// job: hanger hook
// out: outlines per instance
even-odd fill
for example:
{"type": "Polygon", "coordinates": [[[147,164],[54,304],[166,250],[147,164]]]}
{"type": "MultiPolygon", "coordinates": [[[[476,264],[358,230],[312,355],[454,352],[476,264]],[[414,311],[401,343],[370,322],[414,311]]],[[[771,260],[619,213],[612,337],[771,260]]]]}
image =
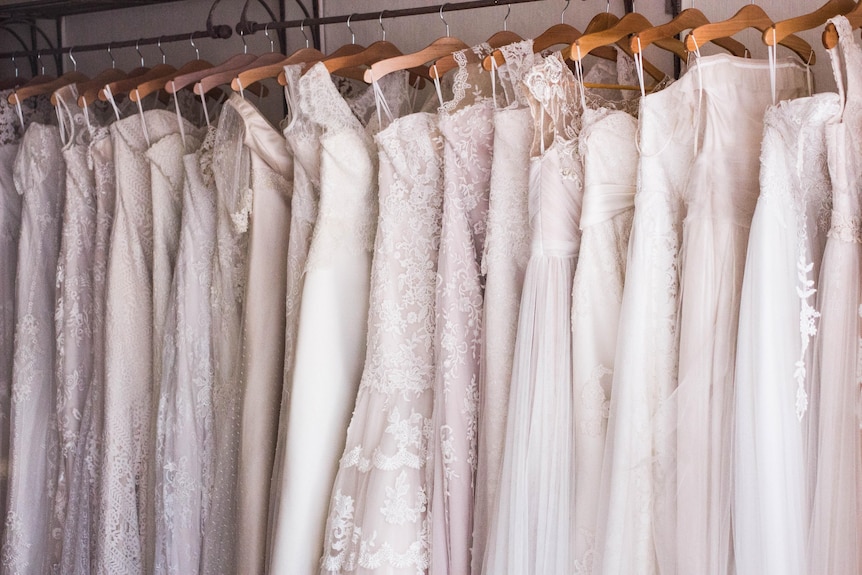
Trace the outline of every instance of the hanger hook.
{"type": "Polygon", "coordinates": [[[245,35],[243,31],[240,31],[240,37],[243,44],[243,54],[247,54],[247,45],[246,41],[244,37],[245,35]]]}
{"type": "Polygon", "coordinates": [[[12,54],[11,58],[13,65],[15,69],[15,78],[19,78],[19,69],[17,63],[15,54],[12,54]]]}
{"type": "Polygon", "coordinates": [[[162,58],[162,64],[166,64],[166,55],[161,45],[162,41],[162,36],[160,36],[157,43],[158,50],[160,51],[162,58]]]}
{"type": "Polygon", "coordinates": [[[503,25],[503,29],[504,31],[508,31],[508,19],[511,13],[511,4],[507,4],[506,7],[507,7],[507,11],[505,15],[503,25]]]}
{"type": "Polygon", "coordinates": [[[606,14],[609,14],[610,8],[610,0],[607,0],[606,7],[606,14]]]}
{"type": "Polygon", "coordinates": [[[200,60],[200,57],[199,50],[194,41],[194,33],[190,34],[190,43],[196,53],[196,59],[200,60]]]}
{"type": "Polygon", "coordinates": [[[112,53],[112,43],[109,43],[107,48],[107,52],[111,60],[112,64],[111,68],[116,68],[115,61],[115,59],[112,53]]]}
{"type": "Polygon", "coordinates": [[[385,12],[385,10],[384,10],[380,12],[378,20],[382,33],[382,40],[385,41],[386,39],[386,30],[384,26],[383,25],[383,16],[385,12]]]}
{"type": "Polygon", "coordinates": [[[440,7],[439,14],[439,16],[441,20],[444,24],[446,29],[446,37],[450,37],[450,30],[449,25],[445,19],[444,18],[443,13],[447,3],[443,3],[440,7]]]}
{"type": "Polygon", "coordinates": [[[565,6],[561,12],[560,18],[560,22],[564,24],[564,16],[569,7],[570,3],[570,0],[566,0],[565,6]]]}
{"type": "Polygon", "coordinates": [[[135,45],[135,49],[140,58],[141,67],[144,67],[145,63],[144,58],[139,48],[140,40],[137,40],[135,45]]]}
{"type": "Polygon", "coordinates": [[[305,32],[304,27],[306,19],[303,19],[301,23],[300,30],[304,37],[306,42],[306,48],[310,48],[310,44],[309,39],[305,32]]]}
{"type": "Polygon", "coordinates": [[[37,54],[37,61],[39,65],[41,71],[41,75],[45,75],[45,68],[44,63],[42,59],[42,51],[38,49],[37,54]]]}
{"type": "Polygon", "coordinates": [[[268,29],[269,23],[266,23],[264,31],[266,38],[269,40],[270,44],[270,51],[274,53],[274,42],[272,38],[270,37],[268,29]]]}
{"type": "Polygon", "coordinates": [[[351,22],[352,16],[355,14],[350,14],[347,19],[347,27],[351,34],[351,44],[355,44],[355,34],[351,26],[351,22]]]}
{"type": "Polygon", "coordinates": [[[69,50],[68,55],[73,64],[73,70],[77,72],[77,62],[73,55],[74,46],[71,46],[69,50]]]}

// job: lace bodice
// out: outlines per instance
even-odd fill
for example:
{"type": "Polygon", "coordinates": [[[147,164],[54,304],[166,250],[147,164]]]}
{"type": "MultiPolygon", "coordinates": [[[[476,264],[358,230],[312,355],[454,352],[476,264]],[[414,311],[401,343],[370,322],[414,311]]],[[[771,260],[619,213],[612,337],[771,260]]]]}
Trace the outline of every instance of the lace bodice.
{"type": "Polygon", "coordinates": [[[528,39],[523,41],[507,45],[500,48],[501,53],[505,56],[505,64],[499,68],[498,73],[507,102],[511,105],[522,106],[529,106],[529,100],[522,80],[526,73],[543,59],[542,55],[533,52],[533,39],[528,39]]]}
{"type": "Polygon", "coordinates": [[[18,142],[21,138],[29,125],[34,122],[42,124],[49,124],[56,123],[56,118],[53,106],[51,106],[49,96],[42,95],[24,100],[21,104],[21,110],[25,124],[22,126],[15,106],[8,103],[8,97],[14,90],[2,90],[0,94],[0,145],[18,142]]]}
{"type": "Polygon", "coordinates": [[[580,103],[577,98],[577,89],[574,77],[560,54],[554,53],[525,72],[523,81],[528,91],[528,98],[537,127],[533,145],[533,155],[540,153],[556,141],[575,141],[579,130],[579,117],[580,103]]]}

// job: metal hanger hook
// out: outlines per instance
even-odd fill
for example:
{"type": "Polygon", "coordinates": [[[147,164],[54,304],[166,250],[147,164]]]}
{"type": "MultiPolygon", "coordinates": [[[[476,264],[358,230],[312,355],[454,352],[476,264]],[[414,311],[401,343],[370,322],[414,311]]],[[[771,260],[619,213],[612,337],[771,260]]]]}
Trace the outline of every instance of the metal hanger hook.
{"type": "Polygon", "coordinates": [[[443,15],[444,10],[447,4],[448,3],[443,3],[440,7],[439,14],[440,20],[444,23],[446,30],[446,37],[450,37],[450,28],[448,23],[445,19],[443,15]]]}
{"type": "Polygon", "coordinates": [[[383,25],[383,16],[385,12],[385,10],[384,10],[380,12],[378,20],[382,33],[382,40],[385,41],[386,39],[386,30],[384,26],[383,25]]]}
{"type": "Polygon", "coordinates": [[[566,0],[565,6],[561,12],[560,18],[560,22],[564,24],[564,16],[569,7],[570,3],[570,0],[566,0]]]}
{"type": "Polygon", "coordinates": [[[145,67],[145,61],[143,56],[139,48],[140,40],[136,41],[135,49],[140,58],[140,63],[141,67],[145,67]]]}
{"type": "Polygon", "coordinates": [[[199,60],[200,58],[199,50],[194,41],[194,36],[193,32],[190,36],[190,43],[196,53],[196,59],[199,60]]]}
{"type": "Polygon", "coordinates": [[[161,45],[162,41],[162,37],[160,36],[157,43],[157,47],[161,54],[162,58],[162,64],[166,64],[166,55],[161,45]]]}
{"type": "Polygon", "coordinates": [[[606,7],[606,13],[609,14],[610,8],[610,0],[607,0],[606,7]]]}
{"type": "Polygon", "coordinates": [[[71,46],[69,50],[68,55],[73,64],[73,70],[77,72],[77,62],[73,55],[74,46],[71,46]]]}
{"type": "Polygon", "coordinates": [[[45,75],[45,68],[44,63],[42,59],[42,53],[40,49],[38,52],[37,50],[37,61],[39,65],[41,71],[41,75],[45,75]]]}
{"type": "Polygon", "coordinates": [[[270,51],[274,53],[274,40],[270,37],[268,29],[269,24],[268,22],[265,26],[265,30],[264,30],[266,38],[269,40],[270,44],[270,51]]]}
{"type": "Polygon", "coordinates": [[[247,44],[245,38],[244,39],[245,34],[241,31],[239,35],[243,44],[243,54],[247,54],[247,48],[248,50],[247,44]]]}
{"type": "Polygon", "coordinates": [[[112,68],[116,68],[115,59],[112,53],[112,45],[113,44],[109,43],[107,48],[107,52],[111,60],[112,65],[111,66],[112,68]]]}
{"type": "Polygon", "coordinates": [[[16,59],[16,56],[13,54],[11,57],[12,62],[15,69],[15,78],[19,78],[19,70],[16,59]]]}
{"type": "Polygon", "coordinates": [[[351,44],[355,44],[355,33],[352,29],[351,25],[351,21],[352,17],[355,14],[350,14],[347,19],[346,25],[351,34],[351,44]]]}
{"type": "Polygon", "coordinates": [[[310,42],[308,37],[305,32],[304,28],[306,19],[303,19],[301,23],[300,30],[304,37],[306,42],[306,48],[310,48],[310,42]]]}

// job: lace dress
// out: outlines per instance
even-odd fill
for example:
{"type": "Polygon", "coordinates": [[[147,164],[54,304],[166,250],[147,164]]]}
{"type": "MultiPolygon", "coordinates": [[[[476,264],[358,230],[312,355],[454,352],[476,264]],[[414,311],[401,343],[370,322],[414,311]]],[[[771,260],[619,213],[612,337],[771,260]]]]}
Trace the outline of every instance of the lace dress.
{"type": "Polygon", "coordinates": [[[484,308],[482,312],[482,348],[480,356],[476,470],[472,538],[472,574],[481,573],[493,511],[496,504],[505,439],[506,419],[521,290],[530,253],[528,201],[530,142],[532,131],[532,118],[525,90],[521,82],[523,75],[535,64],[541,61],[541,56],[533,53],[532,39],[500,48],[506,58],[506,63],[499,71],[504,94],[511,102],[506,108],[494,109],[492,155],[486,237],[481,270],[485,277],[484,308]]]}
{"type": "MultiPolygon", "coordinates": [[[[16,190],[13,176],[15,161],[24,128],[21,124],[14,107],[8,104],[7,98],[11,91],[0,91],[0,516],[6,517],[9,445],[10,439],[9,418],[12,387],[15,323],[16,323],[15,308],[16,298],[15,291],[21,221],[22,195],[16,190]]],[[[33,121],[45,122],[44,118],[49,118],[46,112],[53,112],[47,98],[27,99],[22,107],[26,127],[33,121]]]]}
{"type": "MultiPolygon", "coordinates": [[[[579,224],[582,234],[578,263],[573,282],[572,321],[575,479],[574,516],[574,574],[591,574],[594,562],[604,450],[615,360],[617,336],[626,268],[626,258],[633,219],[638,159],[636,144],[637,120],[625,111],[588,107],[583,113],[579,145],[584,164],[584,200],[579,224]]],[[[631,80],[622,79],[617,83],[626,84],[631,80]]]]}
{"type": "Polygon", "coordinates": [[[421,112],[397,118],[376,136],[379,154],[379,215],[372,267],[368,324],[368,341],[365,365],[333,490],[326,527],[321,573],[368,573],[385,572],[394,575],[415,575],[427,572],[430,563],[428,503],[426,464],[429,456],[434,375],[433,347],[435,322],[434,309],[437,258],[442,206],[442,142],[435,115],[421,112]]]}
{"type": "MultiPolygon", "coordinates": [[[[829,172],[833,188],[832,218],[818,283],[817,306],[821,315],[815,348],[819,385],[819,401],[809,408],[809,417],[813,408],[820,408],[819,428],[813,449],[816,453],[816,475],[813,488],[813,504],[809,535],[807,572],[828,575],[862,572],[862,403],[862,246],[862,206],[860,202],[862,135],[862,51],[853,37],[853,31],[844,16],[833,19],[839,34],[839,46],[833,54],[833,66],[839,66],[839,49],[844,60],[844,73],[836,71],[837,84],[842,92],[846,73],[846,97],[841,122],[826,127],[829,172]]],[[[792,388],[785,386],[782,393],[787,394],[792,388]]]]}
{"type": "MultiPolygon", "coordinates": [[[[283,515],[291,500],[284,495],[286,478],[286,453],[289,441],[294,439],[287,436],[294,364],[305,265],[317,216],[320,191],[320,145],[321,127],[307,116],[312,104],[304,96],[309,93],[312,99],[318,97],[313,90],[302,90],[300,86],[310,83],[314,87],[315,81],[302,74],[304,64],[285,66],[286,79],[285,96],[288,106],[287,124],[283,130],[286,143],[294,158],[293,191],[291,202],[291,218],[287,251],[286,316],[284,363],[284,379],[279,418],[279,426],[271,487],[267,552],[270,570],[275,570],[275,566],[284,564],[284,558],[293,557],[297,552],[292,547],[296,532],[285,527],[292,521],[292,517],[283,515]]],[[[301,546],[302,553],[316,553],[314,568],[322,551],[301,546]]],[[[296,564],[303,564],[298,558],[296,564]]]]}
{"type": "Polygon", "coordinates": [[[14,166],[14,184],[22,198],[21,222],[16,287],[16,322],[11,397],[7,507],[0,562],[3,574],[48,573],[56,566],[58,546],[51,529],[56,482],[58,441],[55,414],[55,335],[54,312],[56,301],[56,275],[64,204],[65,170],[58,127],[33,122],[24,134],[14,166]]]}
{"type": "Polygon", "coordinates": [[[242,354],[241,367],[242,397],[242,418],[237,476],[237,571],[248,574],[265,572],[269,497],[278,429],[279,404],[283,388],[285,333],[287,252],[293,172],[293,162],[283,138],[251,104],[233,93],[226,104],[238,112],[244,123],[244,145],[249,151],[249,176],[246,205],[249,230],[247,274],[244,300],[247,304],[242,319],[242,354]]]}
{"type": "Polygon", "coordinates": [[[576,81],[560,56],[555,53],[526,73],[524,81],[529,89],[536,130],[530,172],[529,208],[532,239],[531,254],[523,287],[513,367],[504,456],[497,509],[486,552],[484,572],[497,575],[570,573],[572,567],[573,439],[571,339],[571,295],[580,242],[579,222],[582,196],[582,167],[577,151],[576,81]]]}
{"type": "MultiPolygon", "coordinates": [[[[484,280],[481,268],[487,222],[492,157],[494,104],[488,84],[490,77],[478,64],[468,63],[466,51],[454,53],[459,67],[455,74],[453,92],[456,96],[444,106],[439,118],[439,127],[443,140],[444,185],[441,236],[437,267],[436,303],[434,407],[432,417],[433,432],[430,475],[431,573],[467,574],[470,570],[475,476],[477,461],[477,433],[484,280]]],[[[481,47],[473,50],[482,58],[481,47]]]]}
{"type": "Polygon", "coordinates": [[[249,150],[243,146],[245,125],[243,119],[233,106],[223,106],[216,131],[211,166],[215,188],[216,218],[216,242],[214,247],[211,301],[212,315],[213,417],[215,462],[210,511],[204,523],[201,573],[211,575],[237,572],[235,546],[239,529],[237,522],[237,470],[240,440],[242,390],[240,377],[241,371],[242,317],[244,308],[248,246],[249,164],[249,150]]]}
{"type": "Polygon", "coordinates": [[[99,487],[103,422],[103,405],[105,374],[105,310],[106,276],[111,232],[114,216],[116,192],[112,144],[108,128],[90,127],[90,143],[87,152],[87,163],[92,165],[95,208],[94,250],[92,257],[92,318],[93,370],[82,412],[74,461],[69,482],[69,494],[63,540],[60,574],[68,575],[87,575],[96,572],[96,554],[95,543],[98,539],[100,494],[99,487]]]}
{"type": "Polygon", "coordinates": [[[102,449],[99,522],[100,528],[97,544],[97,570],[102,573],[137,574],[151,571],[150,561],[155,539],[153,510],[154,410],[153,332],[154,328],[154,209],[151,167],[147,158],[148,140],[154,144],[179,131],[176,114],[161,110],[144,112],[145,134],[140,114],[135,114],[111,124],[116,177],[116,207],[107,272],[105,347],[104,441],[102,449]]]}
{"type": "MultiPolygon", "coordinates": [[[[749,230],[758,192],[759,157],[750,151],[757,149],[762,137],[764,113],[772,101],[769,67],[767,61],[752,61],[721,54],[702,58],[693,72],[704,92],[698,97],[703,107],[700,121],[702,144],[689,175],[685,197],[687,212],[684,224],[680,279],[680,333],[677,439],[677,572],[722,575],[733,572],[733,559],[749,552],[739,547],[731,548],[731,507],[734,371],[739,307],[749,230]]],[[[775,84],[778,101],[806,94],[805,68],[790,60],[777,62],[775,84]]],[[[745,525],[745,517],[735,516],[733,529],[737,541],[756,546],[755,525],[745,525]]]]}
{"type": "Polygon", "coordinates": [[[737,541],[735,547],[750,554],[736,553],[737,573],[823,573],[806,568],[805,552],[809,518],[809,492],[806,475],[809,463],[805,455],[806,428],[811,416],[806,417],[805,400],[811,381],[811,344],[819,314],[814,306],[829,221],[831,185],[827,167],[825,125],[840,113],[838,94],[819,94],[813,97],[782,102],[766,111],[761,157],[760,194],[752,221],[742,291],[737,341],[734,473],[735,480],[734,517],[748,517],[757,530],[745,534],[758,540],[750,542],[737,541]]]}
{"type": "MultiPolygon", "coordinates": [[[[318,569],[323,550],[325,525],[330,497],[364,365],[372,255],[377,217],[376,157],[372,139],[360,122],[368,113],[355,114],[352,107],[339,93],[324,65],[318,63],[301,77],[299,94],[308,114],[305,120],[314,123],[319,129],[320,208],[301,275],[302,294],[289,398],[283,399],[284,466],[280,481],[280,500],[272,502],[279,510],[270,564],[272,573],[310,573],[318,569]]],[[[391,93],[390,84],[399,92],[390,102],[403,101],[407,86],[404,75],[392,74],[381,81],[383,93],[391,93]]]]}
{"type": "Polygon", "coordinates": [[[82,417],[95,370],[94,323],[95,319],[94,262],[96,247],[97,205],[94,173],[90,164],[88,144],[90,134],[85,125],[82,111],[77,105],[77,90],[72,83],[57,92],[58,112],[64,120],[67,141],[62,152],[66,167],[65,182],[65,199],[61,243],[56,274],[56,300],[55,317],[56,343],[56,395],[55,402],[57,427],[59,436],[59,450],[56,462],[56,492],[54,502],[52,533],[59,551],[68,511],[71,480],[75,472],[82,417]]]}
{"type": "Polygon", "coordinates": [[[215,192],[211,167],[215,129],[211,127],[199,151],[184,156],[183,198],[181,230],[165,324],[163,363],[156,427],[156,532],[155,573],[201,573],[203,529],[209,519],[214,481],[215,450],[213,419],[212,309],[210,301],[213,268],[212,261],[216,236],[215,192]]]}

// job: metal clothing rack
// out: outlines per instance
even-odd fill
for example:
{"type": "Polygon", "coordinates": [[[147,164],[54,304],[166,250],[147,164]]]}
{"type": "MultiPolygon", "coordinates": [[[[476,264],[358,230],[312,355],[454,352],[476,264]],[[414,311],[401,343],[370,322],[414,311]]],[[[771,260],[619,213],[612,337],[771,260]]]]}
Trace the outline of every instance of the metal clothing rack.
{"type": "MultiPolygon", "coordinates": [[[[281,30],[306,26],[312,27],[329,24],[359,21],[396,18],[410,16],[441,13],[445,14],[456,11],[489,7],[503,7],[507,5],[536,2],[542,0],[469,0],[460,2],[450,2],[426,6],[342,15],[264,23],[253,22],[242,19],[236,26],[237,32],[244,35],[266,30],[281,30]]],[[[0,53],[0,59],[29,56],[52,55],[58,56],[64,54],[97,51],[127,47],[136,47],[204,38],[230,38],[234,30],[228,25],[212,25],[208,21],[207,30],[199,30],[186,33],[84,45],[54,47],[37,50],[20,51],[0,53]]],[[[141,4],[141,2],[129,1],[125,4],[141,4]]],[[[109,4],[106,2],[96,2],[96,4],[109,4]]]]}

